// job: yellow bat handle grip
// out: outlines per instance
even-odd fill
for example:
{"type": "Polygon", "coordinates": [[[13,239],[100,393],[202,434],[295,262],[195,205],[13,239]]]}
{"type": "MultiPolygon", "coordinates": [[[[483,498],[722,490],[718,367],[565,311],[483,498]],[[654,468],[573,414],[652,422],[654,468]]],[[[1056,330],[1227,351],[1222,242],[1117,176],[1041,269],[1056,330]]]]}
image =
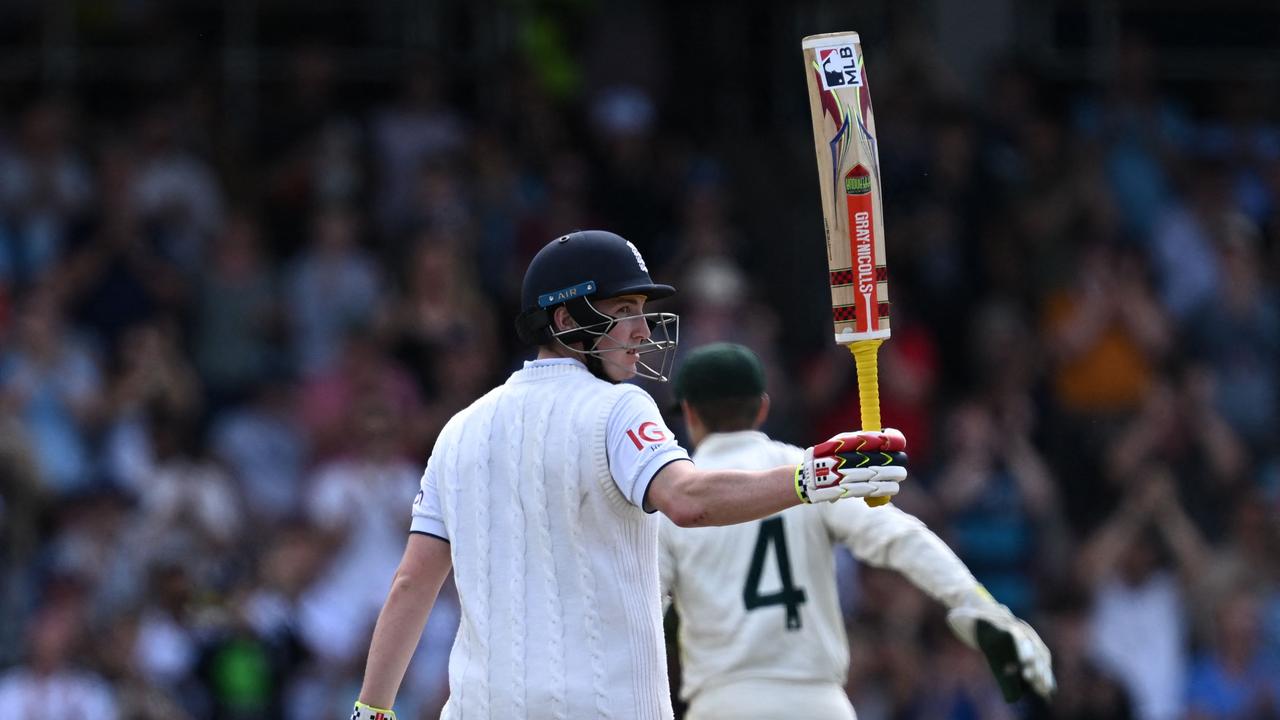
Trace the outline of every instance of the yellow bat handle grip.
{"type": "MultiPolygon", "coordinates": [[[[853,342],[848,347],[856,362],[860,404],[862,430],[882,430],[878,388],[878,375],[877,352],[884,339],[875,339],[853,342]]],[[[868,497],[863,499],[868,506],[875,507],[887,504],[891,499],[887,497],[872,498],[868,497]]]]}

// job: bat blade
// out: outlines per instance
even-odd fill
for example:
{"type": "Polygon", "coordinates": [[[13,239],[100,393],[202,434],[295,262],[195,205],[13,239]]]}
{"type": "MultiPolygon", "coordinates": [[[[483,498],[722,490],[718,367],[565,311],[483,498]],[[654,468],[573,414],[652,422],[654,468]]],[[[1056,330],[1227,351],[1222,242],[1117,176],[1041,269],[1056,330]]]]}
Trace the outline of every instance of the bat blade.
{"type": "Polygon", "coordinates": [[[802,41],[824,220],[835,341],[842,344],[890,337],[888,282],[881,201],[881,182],[874,114],[871,103],[869,83],[858,34],[850,32],[808,36],[802,41]]]}

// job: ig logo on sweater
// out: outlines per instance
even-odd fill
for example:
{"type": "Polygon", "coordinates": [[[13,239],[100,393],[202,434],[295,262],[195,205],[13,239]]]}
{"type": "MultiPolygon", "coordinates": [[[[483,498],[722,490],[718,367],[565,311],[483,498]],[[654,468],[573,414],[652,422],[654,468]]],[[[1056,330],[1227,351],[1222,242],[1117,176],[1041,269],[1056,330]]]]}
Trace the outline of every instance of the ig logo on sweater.
{"type": "Polygon", "coordinates": [[[668,438],[663,429],[654,422],[650,421],[646,421],[640,425],[637,429],[628,429],[626,433],[638,450],[643,449],[645,445],[649,445],[663,442],[668,438]]]}

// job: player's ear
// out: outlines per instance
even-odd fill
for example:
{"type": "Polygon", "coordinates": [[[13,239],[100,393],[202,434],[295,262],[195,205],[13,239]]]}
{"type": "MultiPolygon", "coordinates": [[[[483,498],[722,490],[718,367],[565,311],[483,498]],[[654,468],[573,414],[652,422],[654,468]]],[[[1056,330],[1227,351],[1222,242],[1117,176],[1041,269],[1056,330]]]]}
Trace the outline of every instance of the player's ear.
{"type": "Polygon", "coordinates": [[[566,307],[563,304],[555,308],[553,315],[553,331],[558,332],[573,329],[578,327],[578,323],[573,318],[566,307]]]}
{"type": "Polygon", "coordinates": [[[770,396],[766,393],[761,393],[761,403],[759,408],[753,425],[753,429],[759,429],[767,418],[770,407],[770,396]]]}

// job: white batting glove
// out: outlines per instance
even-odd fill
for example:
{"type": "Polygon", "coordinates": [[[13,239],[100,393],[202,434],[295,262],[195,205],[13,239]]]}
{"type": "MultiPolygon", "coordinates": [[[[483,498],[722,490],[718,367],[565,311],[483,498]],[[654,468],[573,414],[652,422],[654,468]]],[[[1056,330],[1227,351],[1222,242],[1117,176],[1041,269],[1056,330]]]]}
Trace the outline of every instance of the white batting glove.
{"type": "Polygon", "coordinates": [[[797,495],[804,503],[831,502],[846,498],[891,497],[899,492],[899,483],[907,477],[906,441],[901,432],[893,429],[879,431],[863,431],[837,434],[825,442],[806,449],[804,459],[796,468],[795,481],[797,495]]]}
{"type": "Polygon", "coordinates": [[[1036,632],[1029,624],[1013,615],[1005,605],[992,601],[976,605],[958,607],[948,611],[947,620],[949,625],[960,640],[970,647],[983,652],[1001,688],[1002,694],[1007,702],[1013,702],[1021,698],[1028,687],[1047,701],[1056,690],[1056,682],[1052,671],[1050,651],[1036,632]]]}

